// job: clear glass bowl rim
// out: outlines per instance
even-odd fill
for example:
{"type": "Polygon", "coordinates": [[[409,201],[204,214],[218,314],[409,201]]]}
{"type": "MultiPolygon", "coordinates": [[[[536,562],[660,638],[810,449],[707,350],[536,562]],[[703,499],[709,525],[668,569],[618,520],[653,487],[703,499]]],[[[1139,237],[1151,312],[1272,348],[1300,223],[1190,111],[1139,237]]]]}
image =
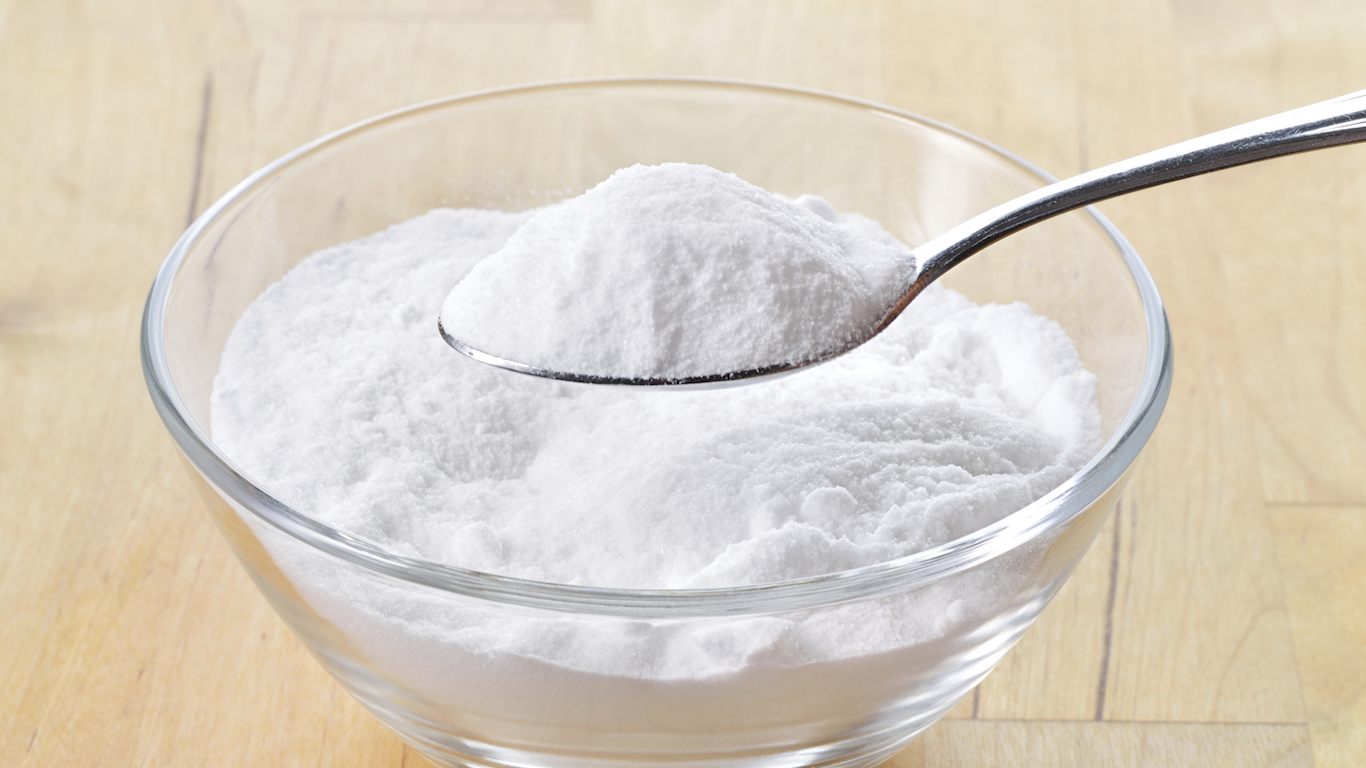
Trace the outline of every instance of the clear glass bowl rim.
{"type": "Polygon", "coordinates": [[[1157,426],[1171,386],[1173,349],[1167,317],[1155,283],[1135,250],[1115,227],[1093,207],[1084,209],[1112,240],[1136,284],[1144,312],[1149,344],[1138,394],[1112,438],[1089,463],[1053,491],[999,521],[953,541],[905,557],[865,567],[796,580],[743,587],[689,590],[641,590],[564,585],[501,576],[399,555],[378,544],[324,524],[282,502],[251,480],[224,455],[191,417],[173,383],[164,345],[163,327],[172,285],[181,265],[207,228],[238,200],[265,181],[309,155],[377,127],[457,105],[512,96],[580,89],[678,88],[731,89],[830,102],[933,128],[976,144],[1050,184],[1056,178],[1015,154],[946,124],[884,105],[827,92],[783,85],[725,79],[654,77],[575,79],[498,88],[456,95],[408,106],[354,124],[303,145],[252,174],[207,209],[180,237],[155,277],[145,308],[141,332],[141,358],[148,391],[167,429],[191,463],[214,486],[256,517],[308,546],[362,568],[426,588],[503,603],[578,613],[661,618],[755,614],[807,609],[914,588],[986,562],[1070,522],[1122,478],[1157,426]]]}

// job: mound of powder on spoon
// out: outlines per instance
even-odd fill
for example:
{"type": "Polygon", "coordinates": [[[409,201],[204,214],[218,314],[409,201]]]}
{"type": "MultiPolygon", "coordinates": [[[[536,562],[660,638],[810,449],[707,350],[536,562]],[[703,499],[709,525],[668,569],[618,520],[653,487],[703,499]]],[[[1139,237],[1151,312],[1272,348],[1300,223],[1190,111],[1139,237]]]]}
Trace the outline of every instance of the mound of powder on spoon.
{"type": "Polygon", "coordinates": [[[833,209],[814,197],[791,201],[703,164],[670,163],[624,168],[581,196],[537,212],[494,254],[471,270],[449,295],[441,310],[442,333],[478,351],[536,368],[588,377],[675,380],[821,359],[867,337],[916,272],[914,258],[888,240],[867,238],[855,227],[840,226],[833,209]]]}

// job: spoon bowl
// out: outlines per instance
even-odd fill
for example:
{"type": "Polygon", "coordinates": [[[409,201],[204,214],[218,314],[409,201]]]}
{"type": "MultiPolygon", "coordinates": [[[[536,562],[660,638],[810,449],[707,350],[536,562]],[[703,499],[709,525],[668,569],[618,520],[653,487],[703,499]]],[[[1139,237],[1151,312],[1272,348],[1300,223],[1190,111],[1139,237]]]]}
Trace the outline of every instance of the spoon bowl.
{"type": "Polygon", "coordinates": [[[692,390],[701,389],[715,389],[743,385],[756,378],[772,379],[793,373],[806,367],[832,359],[861,345],[867,339],[860,339],[838,350],[809,361],[777,363],[760,368],[680,377],[638,377],[605,375],[554,370],[501,357],[478,349],[451,335],[438,317],[438,331],[445,342],[452,348],[475,361],[513,372],[550,379],[587,384],[633,386],[667,386],[692,390]]]}

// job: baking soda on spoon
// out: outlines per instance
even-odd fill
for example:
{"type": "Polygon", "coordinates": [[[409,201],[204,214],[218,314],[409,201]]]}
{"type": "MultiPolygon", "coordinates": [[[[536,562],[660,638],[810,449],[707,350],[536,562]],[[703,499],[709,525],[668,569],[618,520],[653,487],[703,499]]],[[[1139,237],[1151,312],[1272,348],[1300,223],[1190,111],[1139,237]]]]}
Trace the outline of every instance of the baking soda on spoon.
{"type": "Polygon", "coordinates": [[[856,214],[839,217],[825,201],[809,196],[791,201],[706,165],[669,164],[624,168],[581,196],[536,212],[498,252],[474,268],[452,291],[441,309],[442,334],[477,353],[582,380],[683,380],[717,371],[745,371],[822,359],[865,338],[916,272],[911,254],[856,214]]]}

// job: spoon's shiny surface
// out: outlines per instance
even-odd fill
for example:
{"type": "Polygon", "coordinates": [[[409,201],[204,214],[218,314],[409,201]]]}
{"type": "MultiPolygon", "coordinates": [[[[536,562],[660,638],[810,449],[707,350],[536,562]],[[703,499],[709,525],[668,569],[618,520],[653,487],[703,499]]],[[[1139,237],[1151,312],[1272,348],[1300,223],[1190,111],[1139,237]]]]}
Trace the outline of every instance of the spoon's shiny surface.
{"type": "Polygon", "coordinates": [[[930,284],[962,261],[1002,238],[1041,221],[1110,198],[1189,177],[1275,157],[1366,140],[1366,90],[1270,116],[1163,148],[1071,177],[1011,200],[972,218],[912,250],[918,266],[917,276],[899,297],[890,303],[890,310],[860,338],[818,356],[798,362],[785,362],[738,371],[702,372],[688,377],[664,378],[609,377],[570,371],[555,371],[502,358],[474,348],[449,334],[438,319],[438,331],[452,348],[480,362],[524,374],[575,382],[618,385],[724,386],[755,378],[790,372],[834,358],[863,344],[886,328],[930,284]]]}

